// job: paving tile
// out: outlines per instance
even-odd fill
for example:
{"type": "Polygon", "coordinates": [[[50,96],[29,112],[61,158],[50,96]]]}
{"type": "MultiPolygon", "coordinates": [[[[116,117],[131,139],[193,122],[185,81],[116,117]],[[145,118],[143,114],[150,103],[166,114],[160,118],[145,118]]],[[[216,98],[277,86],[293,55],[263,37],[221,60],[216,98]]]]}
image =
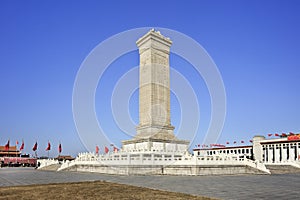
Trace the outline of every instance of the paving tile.
{"type": "Polygon", "coordinates": [[[41,171],[30,168],[0,168],[0,187],[7,186],[37,184],[55,183],[72,182],[98,180],[102,180],[121,183],[170,191],[181,192],[196,195],[200,195],[224,199],[273,199],[299,199],[300,193],[300,174],[270,175],[260,175],[220,176],[129,176],[109,175],[93,173],[65,172],[41,171]]]}

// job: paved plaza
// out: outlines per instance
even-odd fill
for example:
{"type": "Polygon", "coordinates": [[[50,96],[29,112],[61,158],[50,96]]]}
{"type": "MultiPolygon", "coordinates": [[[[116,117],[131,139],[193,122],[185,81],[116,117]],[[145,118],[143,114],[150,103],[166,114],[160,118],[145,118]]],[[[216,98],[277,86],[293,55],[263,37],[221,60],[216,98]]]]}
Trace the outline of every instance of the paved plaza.
{"type": "Polygon", "coordinates": [[[0,187],[7,186],[54,183],[102,180],[107,181],[151,188],[185,193],[203,196],[213,197],[223,199],[299,199],[300,193],[300,174],[268,175],[256,175],[222,176],[130,176],[108,175],[93,173],[65,172],[44,171],[36,170],[29,168],[0,168],[0,187]]]}

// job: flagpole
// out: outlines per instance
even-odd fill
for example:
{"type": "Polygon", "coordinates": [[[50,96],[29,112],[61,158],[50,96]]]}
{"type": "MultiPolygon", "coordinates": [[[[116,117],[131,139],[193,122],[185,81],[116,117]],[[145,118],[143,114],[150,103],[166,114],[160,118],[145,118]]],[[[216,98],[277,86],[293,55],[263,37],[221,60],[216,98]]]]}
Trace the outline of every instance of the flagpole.
{"type": "Polygon", "coordinates": [[[8,158],[9,157],[9,153],[10,143],[10,139],[9,138],[7,145],[8,143],[7,153],[8,158]]]}
{"type": "Polygon", "coordinates": [[[47,148],[48,158],[49,160],[49,152],[51,148],[50,141],[48,139],[48,144],[47,148]]]}
{"type": "Polygon", "coordinates": [[[20,158],[24,147],[24,140],[22,138],[22,144],[20,148],[20,158]]]}
{"type": "Polygon", "coordinates": [[[17,156],[17,151],[18,147],[17,144],[18,146],[18,141],[16,141],[16,158],[17,156]]]}
{"type": "Polygon", "coordinates": [[[35,157],[37,158],[37,140],[33,148],[33,149],[35,153],[35,157]]]}
{"type": "Polygon", "coordinates": [[[61,145],[61,141],[59,141],[59,145],[58,150],[59,153],[58,158],[59,159],[62,149],[61,145]]]}

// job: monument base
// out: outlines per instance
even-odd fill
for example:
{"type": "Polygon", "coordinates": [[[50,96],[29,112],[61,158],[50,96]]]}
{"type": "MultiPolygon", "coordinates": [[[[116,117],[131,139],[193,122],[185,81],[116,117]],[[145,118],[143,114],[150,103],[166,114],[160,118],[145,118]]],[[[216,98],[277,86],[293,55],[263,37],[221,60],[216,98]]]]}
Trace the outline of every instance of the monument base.
{"type": "Polygon", "coordinates": [[[172,140],[165,139],[149,138],[135,138],[130,140],[122,141],[122,150],[126,152],[150,151],[159,152],[171,152],[184,153],[189,150],[188,149],[189,141],[183,140],[174,139],[172,140]]]}
{"type": "Polygon", "coordinates": [[[135,137],[136,139],[147,138],[157,139],[168,140],[177,140],[173,132],[174,128],[174,126],[168,125],[156,125],[150,124],[152,125],[140,125],[136,127],[137,133],[135,137]]]}

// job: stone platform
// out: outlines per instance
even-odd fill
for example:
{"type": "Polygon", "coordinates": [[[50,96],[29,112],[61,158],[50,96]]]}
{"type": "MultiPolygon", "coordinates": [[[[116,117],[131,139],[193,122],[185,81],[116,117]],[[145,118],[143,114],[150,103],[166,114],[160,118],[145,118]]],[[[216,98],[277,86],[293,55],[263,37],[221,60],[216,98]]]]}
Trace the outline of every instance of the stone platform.
{"type": "Polygon", "coordinates": [[[82,153],[73,161],[63,163],[61,167],[57,170],[62,171],[74,171],[93,172],[109,174],[134,175],[138,174],[157,175],[198,175],[241,174],[270,174],[269,170],[265,168],[265,164],[255,162],[246,158],[230,157],[206,156],[193,156],[187,153],[183,156],[181,152],[177,152],[172,151],[168,152],[142,151],[135,151],[131,152],[123,152],[111,153],[103,155],[98,155],[91,153],[82,153]]]}

